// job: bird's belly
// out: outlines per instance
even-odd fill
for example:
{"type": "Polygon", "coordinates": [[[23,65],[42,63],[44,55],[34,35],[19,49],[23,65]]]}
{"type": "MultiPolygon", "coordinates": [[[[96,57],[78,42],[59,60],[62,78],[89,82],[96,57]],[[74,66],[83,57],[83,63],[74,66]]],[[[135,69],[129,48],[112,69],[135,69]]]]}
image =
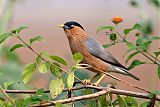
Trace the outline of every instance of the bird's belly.
{"type": "Polygon", "coordinates": [[[100,59],[97,58],[93,56],[84,57],[86,56],[84,56],[83,64],[84,63],[86,63],[92,66],[93,66],[93,68],[89,68],[88,70],[98,73],[106,72],[110,70],[110,65],[106,63],[100,59]]]}

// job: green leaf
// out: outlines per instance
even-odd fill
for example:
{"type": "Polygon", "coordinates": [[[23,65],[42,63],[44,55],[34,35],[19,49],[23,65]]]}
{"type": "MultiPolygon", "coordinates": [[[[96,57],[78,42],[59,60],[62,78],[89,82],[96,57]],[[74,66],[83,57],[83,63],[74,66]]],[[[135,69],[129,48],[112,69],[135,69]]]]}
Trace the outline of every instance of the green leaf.
{"type": "Polygon", "coordinates": [[[160,90],[155,90],[155,92],[153,92],[157,95],[160,95],[160,90]]]}
{"type": "Polygon", "coordinates": [[[108,29],[111,30],[109,29],[113,30],[116,29],[112,26],[104,25],[106,26],[101,26],[97,28],[97,33],[99,33],[99,31],[108,29]]]}
{"type": "Polygon", "coordinates": [[[151,42],[146,42],[139,47],[141,47],[143,51],[147,51],[149,46],[150,46],[151,42]]]}
{"type": "Polygon", "coordinates": [[[114,45],[116,43],[112,43],[108,44],[102,46],[105,48],[108,48],[114,45]]]}
{"type": "Polygon", "coordinates": [[[6,81],[8,82],[4,82],[3,85],[4,85],[4,89],[6,89],[10,86],[14,84],[14,82],[12,81],[6,81]]]}
{"type": "Polygon", "coordinates": [[[152,41],[155,40],[159,40],[160,38],[160,37],[156,36],[152,36],[148,38],[146,42],[152,41]]]}
{"type": "Polygon", "coordinates": [[[22,27],[19,27],[11,31],[12,33],[17,34],[18,34],[23,30],[29,27],[24,26],[20,26],[22,27]]]}
{"type": "Polygon", "coordinates": [[[122,32],[126,35],[129,34],[130,31],[132,31],[132,29],[126,29],[122,32]]]}
{"type": "Polygon", "coordinates": [[[59,102],[54,105],[57,107],[63,107],[61,103],[59,102]]]}
{"type": "Polygon", "coordinates": [[[160,51],[156,51],[158,52],[153,52],[157,58],[160,54],[160,51]]]}
{"type": "Polygon", "coordinates": [[[43,57],[50,58],[50,56],[48,52],[42,52],[39,54],[43,56],[41,57],[45,56],[43,57]]]}
{"type": "Polygon", "coordinates": [[[36,92],[37,95],[42,95],[44,93],[44,89],[38,89],[36,92]]]}
{"type": "Polygon", "coordinates": [[[39,64],[41,63],[42,59],[39,55],[36,59],[36,64],[40,65],[39,64]]]}
{"type": "Polygon", "coordinates": [[[129,96],[126,96],[125,99],[126,104],[127,102],[127,107],[138,107],[138,105],[137,101],[133,98],[129,96]]]}
{"type": "Polygon", "coordinates": [[[26,47],[25,46],[21,44],[18,44],[14,45],[12,48],[11,46],[10,52],[12,52],[17,49],[22,47],[26,47]]]}
{"type": "Polygon", "coordinates": [[[109,103],[106,99],[106,95],[103,95],[99,97],[99,99],[100,107],[108,107],[109,105],[109,103]]]}
{"type": "Polygon", "coordinates": [[[51,63],[50,69],[51,73],[55,76],[59,78],[62,76],[62,70],[60,69],[61,67],[58,63],[54,62],[53,63],[52,65],[51,63]]]}
{"type": "MultiPolygon", "coordinates": [[[[97,100],[93,99],[88,99],[87,102],[87,106],[90,107],[98,107],[98,103],[97,100]]],[[[85,94],[85,95],[94,93],[92,89],[85,89],[84,91],[83,89],[83,94],[85,94]]]]}
{"type": "Polygon", "coordinates": [[[41,73],[45,73],[49,71],[51,63],[50,65],[50,62],[46,61],[48,62],[46,62],[43,64],[39,66],[38,71],[41,73]]]}
{"type": "Polygon", "coordinates": [[[60,63],[67,66],[67,62],[63,59],[60,57],[59,56],[51,55],[50,57],[51,59],[60,63]]]}
{"type": "Polygon", "coordinates": [[[144,44],[148,44],[146,43],[150,44],[152,41],[160,39],[160,37],[155,36],[149,37],[143,36],[139,36],[137,40],[136,41],[136,45],[139,46],[143,45],[144,44]]]}
{"type": "Polygon", "coordinates": [[[155,94],[156,93],[152,92],[147,96],[151,99],[155,97],[155,94]]]}
{"type": "Polygon", "coordinates": [[[134,29],[141,30],[142,28],[143,27],[139,24],[137,23],[131,28],[134,29]]]}
{"type": "Polygon", "coordinates": [[[41,99],[44,101],[49,101],[50,99],[48,95],[43,93],[41,96],[41,99]]]}
{"type": "Polygon", "coordinates": [[[58,79],[56,80],[52,80],[50,83],[49,87],[52,98],[54,98],[58,95],[62,93],[60,92],[62,92],[64,88],[64,84],[62,79],[58,79]]]}
{"type": "Polygon", "coordinates": [[[137,30],[141,30],[142,28],[142,26],[140,24],[136,23],[132,28],[128,29],[126,29],[123,31],[125,35],[127,35],[131,32],[130,31],[137,29],[137,30]]]}
{"type": "Polygon", "coordinates": [[[149,102],[145,102],[141,104],[140,107],[148,107],[149,102]]]}
{"type": "Polygon", "coordinates": [[[35,73],[36,67],[36,63],[34,63],[26,65],[23,72],[22,73],[22,79],[24,83],[27,83],[32,77],[34,71],[35,73]]]}
{"type": "Polygon", "coordinates": [[[118,100],[119,107],[127,107],[127,105],[125,101],[122,97],[118,95],[117,98],[117,102],[118,100]]]}
{"type": "Polygon", "coordinates": [[[43,37],[41,36],[37,36],[33,38],[32,38],[28,41],[30,42],[30,46],[31,46],[33,42],[40,41],[44,40],[43,39],[43,37]]]}
{"type": "Polygon", "coordinates": [[[137,46],[136,46],[130,42],[127,42],[128,49],[126,53],[125,51],[125,54],[133,50],[137,49],[137,46]]]}
{"type": "Polygon", "coordinates": [[[160,65],[158,65],[158,76],[160,80],[160,65]]]}
{"type": "Polygon", "coordinates": [[[67,81],[67,85],[69,89],[69,90],[73,87],[74,81],[74,72],[70,72],[68,75],[67,81]]]}
{"type": "Polygon", "coordinates": [[[129,55],[126,61],[127,64],[129,60],[130,60],[140,52],[137,51],[129,55]]]}
{"type": "Polygon", "coordinates": [[[142,62],[138,60],[134,60],[128,68],[128,70],[129,70],[139,65],[144,64],[147,62],[142,62]]]}
{"type": "Polygon", "coordinates": [[[83,55],[79,52],[78,52],[73,55],[73,59],[78,63],[82,61],[83,59],[83,55]]]}
{"type": "Polygon", "coordinates": [[[14,35],[11,33],[4,33],[0,35],[0,45],[2,43],[8,38],[14,35]]]}

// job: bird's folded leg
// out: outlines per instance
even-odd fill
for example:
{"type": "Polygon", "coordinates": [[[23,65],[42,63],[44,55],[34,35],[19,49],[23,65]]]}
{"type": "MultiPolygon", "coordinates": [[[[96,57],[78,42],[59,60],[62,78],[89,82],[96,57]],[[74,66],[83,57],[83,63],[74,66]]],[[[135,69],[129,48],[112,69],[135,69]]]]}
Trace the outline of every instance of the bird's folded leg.
{"type": "Polygon", "coordinates": [[[103,74],[99,79],[98,81],[90,85],[97,86],[98,86],[98,84],[102,81],[105,76],[105,74],[103,74]]]}

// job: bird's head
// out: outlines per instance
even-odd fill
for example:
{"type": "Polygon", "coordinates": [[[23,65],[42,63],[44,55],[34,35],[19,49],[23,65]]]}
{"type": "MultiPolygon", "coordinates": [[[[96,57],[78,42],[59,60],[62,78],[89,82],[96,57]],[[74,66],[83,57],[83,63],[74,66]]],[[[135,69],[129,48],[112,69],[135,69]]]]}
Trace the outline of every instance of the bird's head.
{"type": "Polygon", "coordinates": [[[70,21],[68,22],[64,23],[66,24],[61,24],[57,26],[60,27],[64,29],[64,31],[68,37],[82,36],[85,34],[84,28],[78,23],[74,21],[70,21]]]}
{"type": "Polygon", "coordinates": [[[76,28],[74,27],[78,27],[84,30],[84,28],[78,23],[74,21],[71,21],[67,22],[64,24],[57,25],[60,27],[64,29],[65,30],[70,30],[76,28]]]}

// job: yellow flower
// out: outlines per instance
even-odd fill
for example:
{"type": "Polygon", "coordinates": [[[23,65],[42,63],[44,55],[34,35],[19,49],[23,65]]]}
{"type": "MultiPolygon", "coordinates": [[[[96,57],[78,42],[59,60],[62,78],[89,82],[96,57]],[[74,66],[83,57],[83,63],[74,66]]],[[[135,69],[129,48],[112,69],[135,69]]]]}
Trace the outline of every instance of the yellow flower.
{"type": "Polygon", "coordinates": [[[113,18],[112,17],[112,22],[116,24],[116,25],[123,21],[123,18],[121,17],[117,16],[113,18]]]}

